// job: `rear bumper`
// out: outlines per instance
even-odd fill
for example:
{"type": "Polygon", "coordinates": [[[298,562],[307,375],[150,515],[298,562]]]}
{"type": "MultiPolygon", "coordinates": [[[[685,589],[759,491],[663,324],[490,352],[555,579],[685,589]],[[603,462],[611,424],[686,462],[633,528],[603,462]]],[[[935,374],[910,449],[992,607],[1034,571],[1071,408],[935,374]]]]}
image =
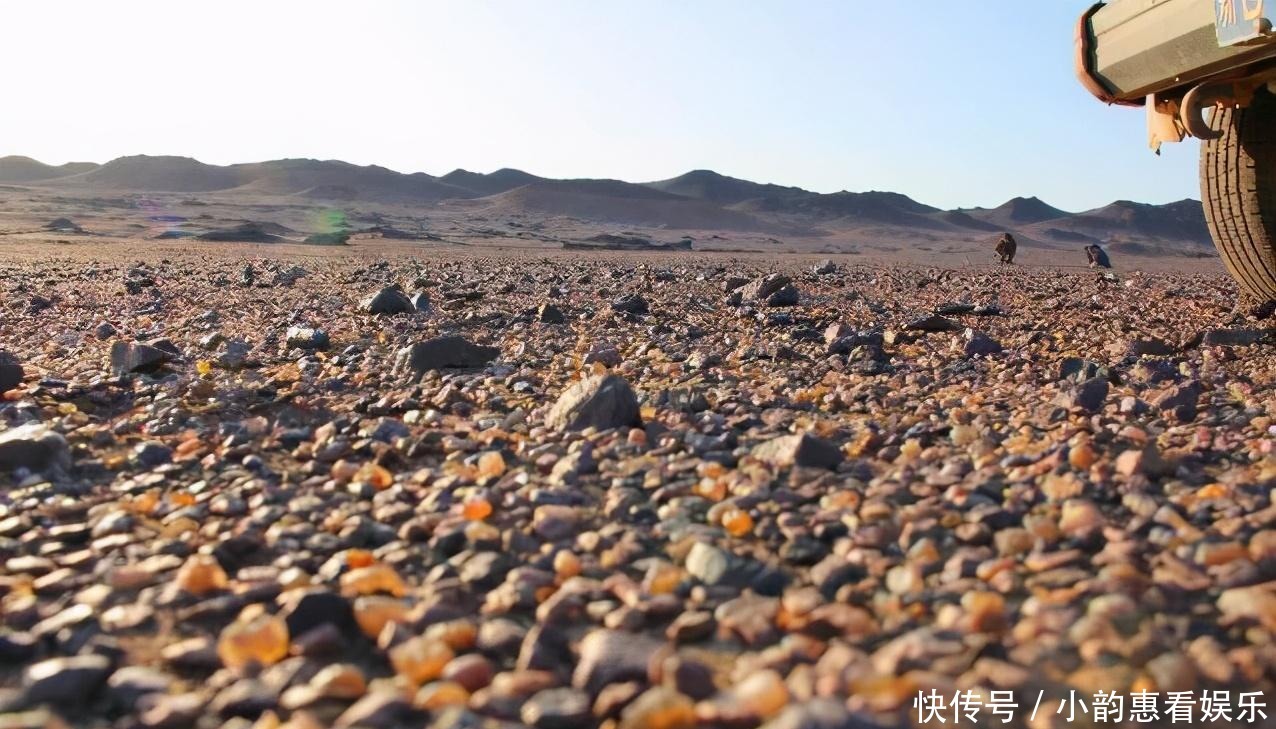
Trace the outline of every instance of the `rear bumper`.
{"type": "Polygon", "coordinates": [[[1210,0],[1113,0],[1095,5],[1082,15],[1076,29],[1076,57],[1077,75],[1088,91],[1107,103],[1142,105],[1149,94],[1179,93],[1198,83],[1235,74],[1246,74],[1273,62],[1276,57],[1276,45],[1265,43],[1254,45],[1222,47],[1218,44],[1214,23],[1214,3],[1210,0]]]}
{"type": "Polygon", "coordinates": [[[1115,95],[1094,70],[1095,58],[1095,38],[1091,29],[1091,20],[1094,14],[1104,7],[1104,2],[1097,2],[1079,18],[1075,31],[1075,72],[1083,87],[1098,99],[1108,104],[1117,104],[1133,106],[1140,106],[1145,103],[1143,98],[1124,100],[1115,95]]]}

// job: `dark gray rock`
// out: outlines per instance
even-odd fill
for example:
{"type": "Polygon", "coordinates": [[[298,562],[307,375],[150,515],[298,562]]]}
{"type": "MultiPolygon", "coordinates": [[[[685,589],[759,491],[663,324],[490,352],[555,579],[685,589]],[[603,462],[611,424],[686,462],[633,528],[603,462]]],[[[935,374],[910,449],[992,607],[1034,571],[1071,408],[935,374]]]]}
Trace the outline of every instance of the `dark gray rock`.
{"type": "Polygon", "coordinates": [[[427,294],[423,292],[418,292],[411,297],[410,302],[417,311],[425,312],[430,310],[431,306],[431,302],[427,294]]]}
{"type": "Polygon", "coordinates": [[[111,670],[110,660],[106,656],[90,654],[49,659],[35,664],[27,668],[24,674],[24,689],[23,698],[28,705],[49,704],[67,706],[81,706],[104,684],[111,670]]]}
{"type": "Polygon", "coordinates": [[[1164,340],[1157,338],[1147,338],[1143,339],[1135,339],[1127,341],[1125,347],[1126,354],[1130,356],[1142,356],[1146,355],[1157,356],[1169,356],[1176,352],[1177,348],[1164,340]]]}
{"type": "Polygon", "coordinates": [[[141,697],[151,694],[167,694],[174,683],[174,677],[156,669],[144,666],[126,666],[115,671],[106,682],[112,703],[124,712],[131,712],[141,697]]]}
{"type": "Polygon", "coordinates": [[[717,692],[713,671],[704,663],[688,656],[679,654],[674,654],[664,658],[659,667],[659,673],[663,684],[673,688],[682,694],[698,701],[707,699],[717,692]]]}
{"type": "Polygon", "coordinates": [[[219,364],[228,369],[235,370],[247,365],[253,346],[241,338],[234,338],[224,342],[224,350],[218,358],[219,364]]]}
{"type": "Polygon", "coordinates": [[[258,679],[246,678],[235,682],[218,692],[209,705],[210,712],[224,719],[239,717],[254,719],[264,712],[276,708],[279,698],[279,692],[273,687],[258,679]]]}
{"type": "Polygon", "coordinates": [[[1067,357],[1060,362],[1057,378],[1059,380],[1068,380],[1080,383],[1096,377],[1101,377],[1115,383],[1117,379],[1115,372],[1111,368],[1096,362],[1076,357],[1067,357]]]}
{"type": "Polygon", "coordinates": [[[611,308],[615,311],[634,314],[646,314],[649,310],[648,302],[641,295],[634,293],[629,293],[618,297],[611,302],[611,308]]]}
{"type": "Polygon", "coordinates": [[[616,375],[595,375],[579,381],[565,391],[548,413],[546,421],[549,426],[558,430],[582,430],[592,426],[600,430],[641,425],[640,408],[634,391],[625,379],[616,375]]]}
{"type": "Polygon", "coordinates": [[[838,267],[831,259],[823,259],[812,267],[812,273],[819,275],[825,275],[835,273],[838,267]]]}
{"type": "Polygon", "coordinates": [[[565,322],[566,318],[563,312],[557,306],[547,303],[540,306],[537,311],[537,317],[540,322],[550,324],[560,324],[565,322]]]}
{"type": "Polygon", "coordinates": [[[1102,409],[1109,392],[1109,383],[1107,379],[1102,377],[1093,377],[1081,383],[1062,392],[1055,402],[1061,406],[1070,409],[1077,409],[1089,413],[1097,413],[1102,409]]]}
{"type": "Polygon", "coordinates": [[[159,442],[145,442],[137,445],[129,458],[134,464],[143,468],[151,468],[171,462],[173,453],[171,448],[159,442]]]}
{"type": "Polygon", "coordinates": [[[516,667],[520,670],[543,670],[552,671],[570,662],[569,641],[560,627],[552,625],[539,624],[531,627],[524,636],[519,647],[516,667]]]}
{"type": "Polygon", "coordinates": [[[811,568],[809,576],[813,585],[829,600],[833,600],[840,588],[845,585],[854,583],[864,578],[867,574],[863,566],[849,562],[845,556],[833,554],[826,557],[811,568]]]}
{"type": "Polygon", "coordinates": [[[24,371],[17,357],[5,350],[0,350],[0,393],[16,388],[23,381],[24,371]]]}
{"type": "Polygon", "coordinates": [[[449,335],[427,340],[399,350],[396,358],[395,371],[420,374],[430,370],[479,368],[485,366],[500,356],[500,348],[473,344],[461,336],[449,335]]]}
{"type": "Polygon", "coordinates": [[[986,356],[1000,353],[1003,349],[1000,343],[983,333],[973,329],[967,328],[964,334],[965,343],[963,347],[963,352],[966,357],[986,356]]]}
{"type": "Polygon", "coordinates": [[[486,551],[477,553],[468,559],[461,568],[459,576],[462,581],[479,589],[486,590],[493,588],[501,583],[515,564],[509,555],[499,552],[486,551]]]}
{"type": "Polygon", "coordinates": [[[598,362],[608,367],[616,367],[620,365],[623,360],[620,352],[616,347],[600,346],[595,346],[584,356],[583,363],[587,365],[598,362]]]}
{"type": "Polygon", "coordinates": [[[1200,334],[1200,343],[1205,346],[1219,346],[1244,347],[1265,344],[1276,344],[1276,329],[1210,329],[1200,334]]]}
{"type": "Polygon", "coordinates": [[[859,347],[868,346],[876,347],[880,349],[884,342],[883,336],[880,332],[866,331],[856,331],[842,325],[833,325],[825,332],[826,350],[827,354],[849,354],[859,347]]]}
{"type": "Polygon", "coordinates": [[[393,287],[385,287],[374,295],[364,300],[361,305],[361,309],[368,314],[383,315],[414,312],[416,308],[406,295],[400,289],[393,287]]]}
{"type": "Polygon", "coordinates": [[[791,278],[780,274],[769,274],[753,280],[743,286],[740,290],[742,299],[746,301],[765,301],[773,295],[791,284],[791,278]]]}
{"type": "Polygon", "coordinates": [[[120,376],[132,373],[140,373],[153,372],[172,360],[174,355],[170,352],[148,344],[133,342],[116,341],[112,346],[110,353],[110,361],[112,374],[120,376]]]}
{"type": "Polygon", "coordinates": [[[799,303],[800,296],[797,288],[789,284],[767,296],[765,301],[768,306],[776,307],[795,306],[799,303]]]}
{"type": "Polygon", "coordinates": [[[281,596],[284,606],[280,613],[285,621],[290,635],[299,636],[323,625],[331,625],[343,632],[352,632],[356,626],[351,602],[344,596],[324,588],[314,588],[301,591],[290,591],[281,596]]]}
{"type": "Polygon", "coordinates": [[[904,326],[905,330],[912,331],[933,332],[956,331],[962,329],[962,326],[956,322],[936,314],[915,319],[904,326]]]}
{"type": "Polygon", "coordinates": [[[1173,359],[1150,358],[1142,358],[1128,370],[1128,375],[1131,380],[1151,385],[1178,381],[1181,377],[1177,363],[1173,359]]]}
{"type": "Polygon", "coordinates": [[[179,348],[169,338],[157,338],[146,342],[145,345],[159,350],[168,354],[173,358],[180,358],[182,354],[179,348]]]}
{"type": "Polygon", "coordinates": [[[645,636],[622,632],[599,629],[587,634],[579,645],[579,658],[572,675],[572,686],[595,696],[607,685],[628,681],[646,681],[652,655],[666,644],[662,641],[657,641],[645,636]]]}
{"type": "Polygon", "coordinates": [[[330,347],[330,337],[324,330],[315,328],[294,326],[289,328],[286,333],[285,339],[287,346],[307,350],[325,350],[330,347]]]}
{"type": "Polygon", "coordinates": [[[1181,423],[1189,423],[1196,418],[1199,400],[1202,393],[1202,387],[1199,381],[1193,380],[1171,388],[1155,399],[1153,405],[1164,413],[1170,413],[1181,423]]]}
{"type": "Polygon", "coordinates": [[[940,305],[935,308],[934,313],[941,316],[956,316],[973,313],[975,306],[973,303],[956,302],[940,305]]]}
{"type": "Polygon", "coordinates": [[[43,470],[51,468],[65,468],[70,466],[70,457],[68,443],[62,435],[39,423],[30,423],[25,425],[0,432],[0,471],[22,468],[33,470],[43,470]]]}

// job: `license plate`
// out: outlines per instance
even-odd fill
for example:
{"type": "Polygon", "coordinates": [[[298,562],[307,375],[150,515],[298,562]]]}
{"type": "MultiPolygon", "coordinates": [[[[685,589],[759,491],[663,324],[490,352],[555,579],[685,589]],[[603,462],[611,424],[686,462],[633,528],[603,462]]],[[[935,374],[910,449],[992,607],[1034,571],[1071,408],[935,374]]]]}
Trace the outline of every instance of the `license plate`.
{"type": "Polygon", "coordinates": [[[1245,43],[1256,39],[1271,31],[1272,24],[1266,15],[1265,0],[1211,0],[1215,6],[1215,22],[1219,46],[1229,46],[1245,43]]]}

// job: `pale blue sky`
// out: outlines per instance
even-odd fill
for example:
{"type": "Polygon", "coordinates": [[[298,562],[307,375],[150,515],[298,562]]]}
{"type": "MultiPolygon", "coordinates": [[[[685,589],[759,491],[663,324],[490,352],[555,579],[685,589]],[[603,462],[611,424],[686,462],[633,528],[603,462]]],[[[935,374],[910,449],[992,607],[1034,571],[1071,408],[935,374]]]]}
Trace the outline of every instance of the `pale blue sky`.
{"type": "Polygon", "coordinates": [[[26,154],[48,162],[103,161],[125,154],[180,154],[219,164],[287,157],[331,158],[439,175],[457,167],[484,172],[507,166],[553,177],[613,177],[634,181],[662,179],[696,168],[821,191],[889,189],[941,207],[996,205],[1015,195],[1035,195],[1065,210],[1082,210],[1123,198],[1159,203],[1196,195],[1196,143],[1169,146],[1159,159],[1146,148],[1142,111],[1105,106],[1086,95],[1071,75],[1073,23],[1089,0],[866,0],[765,2],[758,0],[317,1],[122,2],[41,0],[0,4],[0,59],[7,99],[0,117],[0,154],[26,154]]]}

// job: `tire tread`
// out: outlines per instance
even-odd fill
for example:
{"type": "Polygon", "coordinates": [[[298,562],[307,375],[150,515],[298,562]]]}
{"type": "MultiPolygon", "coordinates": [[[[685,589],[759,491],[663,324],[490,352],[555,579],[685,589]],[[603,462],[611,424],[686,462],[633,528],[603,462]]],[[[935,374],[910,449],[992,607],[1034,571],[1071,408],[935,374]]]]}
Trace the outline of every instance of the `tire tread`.
{"type": "Polygon", "coordinates": [[[1227,269],[1247,293],[1260,301],[1276,299],[1276,97],[1264,91],[1257,94],[1251,106],[1243,109],[1224,108],[1215,110],[1210,121],[1212,128],[1223,131],[1222,138],[1202,143],[1200,169],[1203,206],[1207,223],[1219,253],[1227,269]]]}

